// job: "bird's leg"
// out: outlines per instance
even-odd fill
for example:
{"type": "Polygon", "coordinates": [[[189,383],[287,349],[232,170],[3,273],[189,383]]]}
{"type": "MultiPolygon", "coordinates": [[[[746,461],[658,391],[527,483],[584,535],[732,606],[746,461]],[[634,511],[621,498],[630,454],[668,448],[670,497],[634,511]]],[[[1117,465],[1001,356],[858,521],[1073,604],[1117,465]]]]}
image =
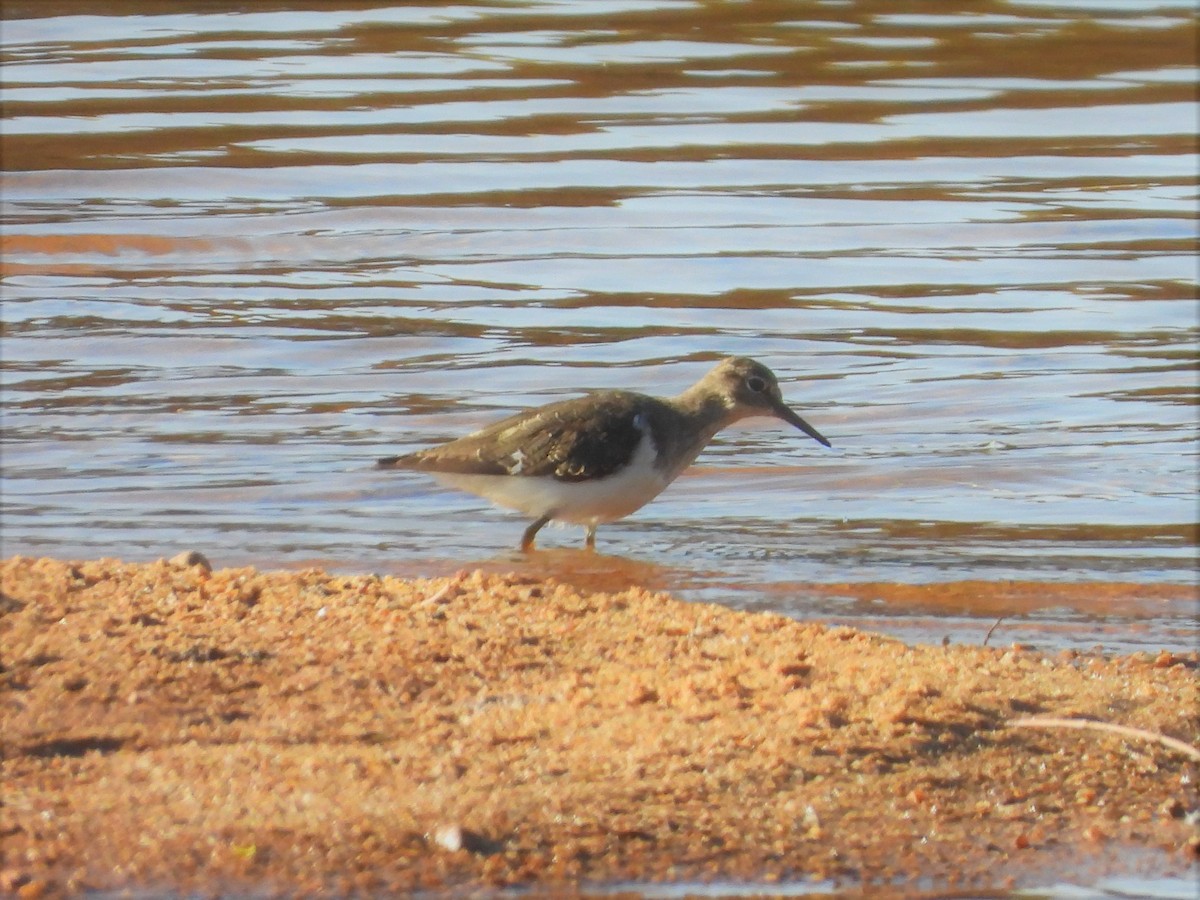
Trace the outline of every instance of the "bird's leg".
{"type": "Polygon", "coordinates": [[[535,537],[539,530],[547,524],[550,520],[550,516],[543,516],[530,525],[524,532],[521,541],[520,548],[524,553],[533,550],[535,537]]]}
{"type": "Polygon", "coordinates": [[[592,524],[587,527],[585,542],[585,547],[590,550],[594,550],[595,546],[596,525],[592,524]]]}

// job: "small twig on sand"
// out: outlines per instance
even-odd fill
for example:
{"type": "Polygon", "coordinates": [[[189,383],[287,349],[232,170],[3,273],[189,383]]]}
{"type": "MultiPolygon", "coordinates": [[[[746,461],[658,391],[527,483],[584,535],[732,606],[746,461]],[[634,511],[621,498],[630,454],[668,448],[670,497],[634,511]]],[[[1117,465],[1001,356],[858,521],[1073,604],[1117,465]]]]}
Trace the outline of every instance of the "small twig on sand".
{"type": "Polygon", "coordinates": [[[987,632],[981,646],[986,646],[996,628],[1004,621],[1005,617],[1001,616],[994,622],[987,632]]]}
{"type": "Polygon", "coordinates": [[[1200,761],[1200,749],[1181,740],[1159,733],[1144,729],[1081,718],[1062,718],[1033,716],[1009,720],[1008,725],[1016,727],[1068,728],[1096,730],[1117,734],[1127,737],[1156,742],[1162,745],[1175,750],[1195,760],[1200,761]]]}
{"type": "Polygon", "coordinates": [[[467,576],[467,572],[463,570],[451,576],[447,583],[432,594],[422,600],[422,605],[436,605],[446,600],[451,592],[456,590],[460,587],[467,576]]]}

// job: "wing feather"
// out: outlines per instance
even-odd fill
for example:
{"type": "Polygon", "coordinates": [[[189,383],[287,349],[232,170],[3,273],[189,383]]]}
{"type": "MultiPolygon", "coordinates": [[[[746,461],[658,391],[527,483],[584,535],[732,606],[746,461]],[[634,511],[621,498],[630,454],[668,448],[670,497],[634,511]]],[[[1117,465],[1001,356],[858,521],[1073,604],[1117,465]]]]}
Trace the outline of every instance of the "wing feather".
{"type": "Polygon", "coordinates": [[[607,392],[564,401],[515,415],[465,437],[414,454],[380,460],[384,466],[450,474],[548,476],[570,483],[609,476],[629,462],[647,430],[638,408],[647,399],[631,392],[607,392]]]}

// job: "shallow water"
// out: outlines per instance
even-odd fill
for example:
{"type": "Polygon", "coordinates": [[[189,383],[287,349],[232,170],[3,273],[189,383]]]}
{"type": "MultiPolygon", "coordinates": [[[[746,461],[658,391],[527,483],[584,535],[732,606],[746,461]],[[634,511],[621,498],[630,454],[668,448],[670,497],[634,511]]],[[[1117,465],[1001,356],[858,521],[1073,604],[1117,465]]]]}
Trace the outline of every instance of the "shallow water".
{"type": "Polygon", "coordinates": [[[875,1],[806,3],[545,2],[514,4],[305,4],[303,9],[176,3],[156,15],[133,3],[6,4],[3,216],[4,553],[145,559],[197,547],[219,564],[311,565],[432,575],[479,564],[607,583],[646,583],[703,599],[866,624],[918,639],[980,640],[997,616],[1010,616],[993,640],[1115,649],[1193,646],[1196,640],[1195,12],[1190,2],[980,0],[965,7],[875,1]],[[578,554],[581,530],[542,532],[546,552],[525,561],[511,552],[526,522],[415,475],[374,471],[371,460],[463,434],[515,409],[601,387],[677,392],[726,354],[752,355],[776,369],[791,402],[835,444],[831,451],[773,422],[753,420],[725,433],[668,492],[631,518],[600,529],[600,557],[578,554]],[[988,598],[1013,579],[1041,599],[1006,606],[988,598]],[[886,585],[942,584],[914,604],[886,585]]]}

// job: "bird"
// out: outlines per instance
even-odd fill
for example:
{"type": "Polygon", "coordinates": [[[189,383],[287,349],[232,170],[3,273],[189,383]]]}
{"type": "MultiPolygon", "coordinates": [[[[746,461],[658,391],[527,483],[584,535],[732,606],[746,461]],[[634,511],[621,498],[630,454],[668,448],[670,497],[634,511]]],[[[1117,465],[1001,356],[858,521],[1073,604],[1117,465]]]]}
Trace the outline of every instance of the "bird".
{"type": "Polygon", "coordinates": [[[534,549],[536,534],[552,520],[586,526],[585,547],[594,550],[597,525],[623,519],[652,500],[692,463],[719,431],[742,419],[755,416],[771,416],[793,426],[828,448],[832,444],[785,403],[775,374],[760,362],[744,357],[729,357],[722,360],[697,382],[674,398],[659,398],[627,390],[601,390],[520,412],[471,434],[415,453],[378,459],[377,467],[429,473],[445,485],[478,495],[498,505],[520,511],[534,520],[523,532],[519,548],[526,553],[534,549]]]}

